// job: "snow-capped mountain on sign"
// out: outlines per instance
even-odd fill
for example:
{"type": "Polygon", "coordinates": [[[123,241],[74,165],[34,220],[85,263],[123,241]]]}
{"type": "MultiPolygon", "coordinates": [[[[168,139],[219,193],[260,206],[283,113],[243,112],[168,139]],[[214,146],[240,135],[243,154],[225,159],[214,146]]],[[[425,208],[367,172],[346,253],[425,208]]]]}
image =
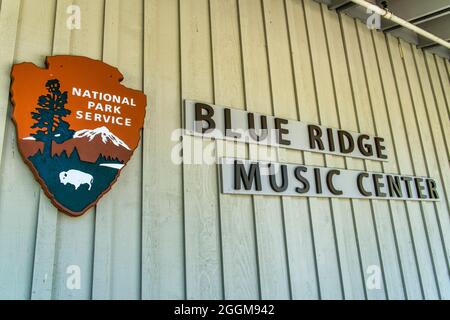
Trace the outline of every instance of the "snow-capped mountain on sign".
{"type": "MultiPolygon", "coordinates": [[[[128,145],[115,135],[106,127],[100,127],[93,129],[85,129],[79,130],[74,133],[73,138],[68,140],[61,144],[53,143],[52,150],[52,155],[60,155],[64,150],[69,156],[72,152],[76,148],[82,160],[90,162],[95,162],[100,154],[106,158],[117,159],[121,161],[128,161],[132,154],[132,152],[128,145]]],[[[30,154],[25,154],[26,157],[36,153],[38,150],[43,151],[43,143],[35,140],[31,137],[25,137],[19,143],[24,147],[23,150],[28,150],[30,154]]]]}
{"type": "Polygon", "coordinates": [[[92,130],[86,129],[80,130],[75,132],[73,138],[85,138],[83,137],[89,138],[89,141],[93,141],[92,140],[100,135],[102,142],[106,144],[110,141],[111,142],[116,146],[121,146],[127,149],[127,150],[131,150],[127,144],[125,143],[119,138],[112,133],[107,127],[103,126],[92,130]]]}

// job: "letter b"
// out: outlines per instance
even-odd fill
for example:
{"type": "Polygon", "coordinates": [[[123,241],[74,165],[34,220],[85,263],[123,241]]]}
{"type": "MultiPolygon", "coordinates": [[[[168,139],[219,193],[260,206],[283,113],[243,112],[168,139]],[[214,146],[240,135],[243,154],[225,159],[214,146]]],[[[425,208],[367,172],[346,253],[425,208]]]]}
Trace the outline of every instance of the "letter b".
{"type": "Polygon", "coordinates": [[[206,104],[200,103],[196,103],[195,106],[195,131],[198,132],[205,133],[205,132],[214,130],[216,126],[215,122],[212,118],[214,115],[214,109],[210,106],[206,104]],[[208,124],[208,128],[203,128],[203,121],[204,121],[208,124]],[[203,110],[205,110],[207,114],[203,114],[203,110]]]}

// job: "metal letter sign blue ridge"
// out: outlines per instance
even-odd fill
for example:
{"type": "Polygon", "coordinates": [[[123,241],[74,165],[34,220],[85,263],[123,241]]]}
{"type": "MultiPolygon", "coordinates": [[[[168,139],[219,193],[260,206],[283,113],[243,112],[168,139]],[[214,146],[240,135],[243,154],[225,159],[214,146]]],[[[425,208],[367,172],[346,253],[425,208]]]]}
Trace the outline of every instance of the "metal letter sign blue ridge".
{"type": "Polygon", "coordinates": [[[248,143],[274,146],[304,151],[315,152],[380,161],[388,161],[386,146],[383,138],[369,135],[292,120],[266,115],[190,100],[185,100],[184,108],[186,133],[190,135],[248,143]]]}
{"type": "Polygon", "coordinates": [[[55,206],[62,211],[72,216],[80,216],[97,203],[102,196],[107,193],[118,178],[122,169],[130,159],[140,140],[140,133],[144,123],[146,104],[146,97],[142,92],[127,88],[119,83],[124,79],[118,69],[99,61],[84,57],[74,56],[54,56],[46,58],[46,68],[40,68],[31,63],[15,64],[12,69],[11,97],[13,106],[12,118],[16,127],[18,148],[24,160],[47,195],[55,206]]]}

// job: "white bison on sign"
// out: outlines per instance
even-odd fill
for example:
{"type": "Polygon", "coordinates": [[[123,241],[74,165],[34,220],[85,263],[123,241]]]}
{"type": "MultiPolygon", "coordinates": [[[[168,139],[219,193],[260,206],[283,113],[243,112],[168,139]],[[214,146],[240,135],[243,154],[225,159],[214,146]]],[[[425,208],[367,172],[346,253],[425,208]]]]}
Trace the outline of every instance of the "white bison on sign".
{"type": "Polygon", "coordinates": [[[65,184],[63,185],[72,184],[75,188],[76,191],[82,184],[86,184],[89,186],[88,190],[91,190],[91,187],[94,181],[94,179],[92,175],[83,172],[78,170],[71,169],[71,170],[61,172],[59,175],[60,181],[60,183],[65,184]]]}

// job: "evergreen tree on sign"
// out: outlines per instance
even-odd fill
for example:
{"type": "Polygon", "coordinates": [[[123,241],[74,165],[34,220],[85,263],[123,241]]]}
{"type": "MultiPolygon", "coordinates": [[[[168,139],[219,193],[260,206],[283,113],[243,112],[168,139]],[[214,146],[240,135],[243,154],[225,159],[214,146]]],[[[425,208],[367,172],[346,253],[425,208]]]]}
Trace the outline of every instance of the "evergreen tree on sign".
{"type": "Polygon", "coordinates": [[[71,111],[65,108],[67,101],[67,91],[61,92],[59,79],[47,80],[46,86],[48,94],[40,96],[38,99],[38,106],[32,114],[32,118],[37,121],[31,128],[38,128],[38,130],[32,135],[36,140],[44,143],[44,150],[43,155],[47,157],[52,157],[52,144],[53,142],[60,144],[73,137],[75,131],[70,129],[70,124],[62,119],[71,113],[71,111]]]}

